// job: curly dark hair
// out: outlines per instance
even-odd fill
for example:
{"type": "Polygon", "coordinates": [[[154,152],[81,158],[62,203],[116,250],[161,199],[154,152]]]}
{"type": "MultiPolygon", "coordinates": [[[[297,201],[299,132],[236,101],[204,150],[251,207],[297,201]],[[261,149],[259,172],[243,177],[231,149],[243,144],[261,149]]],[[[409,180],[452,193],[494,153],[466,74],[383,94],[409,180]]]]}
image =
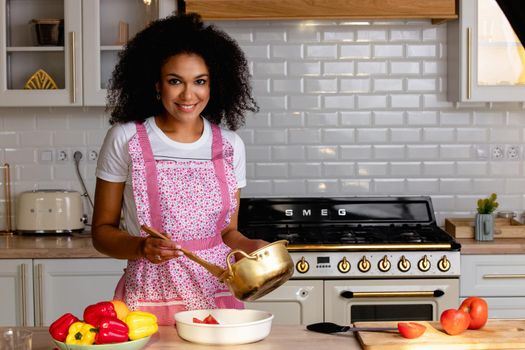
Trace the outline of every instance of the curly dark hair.
{"type": "Polygon", "coordinates": [[[259,109],[252,95],[248,65],[244,53],[233,38],[213,25],[205,25],[198,14],[192,13],[164,18],[153,22],[129,41],[119,56],[119,61],[114,70],[109,83],[107,101],[107,110],[111,112],[110,124],[134,121],[144,121],[147,117],[159,114],[163,111],[162,103],[157,100],[155,85],[160,79],[161,66],[172,56],[183,53],[196,54],[204,59],[210,74],[210,100],[201,114],[212,123],[219,124],[224,121],[230,129],[235,130],[244,124],[246,111],[257,112],[259,109]]]}

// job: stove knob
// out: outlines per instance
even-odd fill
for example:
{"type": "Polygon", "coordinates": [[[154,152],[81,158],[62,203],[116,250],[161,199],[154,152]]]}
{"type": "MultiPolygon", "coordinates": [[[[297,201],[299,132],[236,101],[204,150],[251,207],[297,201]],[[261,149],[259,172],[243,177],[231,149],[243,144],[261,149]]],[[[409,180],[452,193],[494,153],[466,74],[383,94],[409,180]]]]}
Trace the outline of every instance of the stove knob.
{"type": "Polygon", "coordinates": [[[366,272],[370,270],[371,266],[371,264],[369,260],[367,260],[365,256],[363,256],[358,263],[358,269],[362,272],[366,272]]]}
{"type": "Polygon", "coordinates": [[[351,266],[346,257],[342,257],[344,258],[340,261],[339,262],[337,266],[339,271],[342,273],[346,273],[350,271],[351,266]]]}
{"type": "Polygon", "coordinates": [[[379,261],[378,265],[378,269],[383,272],[386,272],[390,270],[391,266],[391,264],[389,260],[388,260],[386,255],[379,261]]]}
{"type": "Polygon", "coordinates": [[[444,256],[438,261],[438,267],[440,271],[445,272],[449,270],[451,266],[450,261],[446,258],[448,257],[444,256]]]}
{"type": "Polygon", "coordinates": [[[406,259],[404,255],[403,255],[400,260],[398,264],[398,269],[402,272],[406,272],[411,269],[411,264],[409,260],[406,259]]]}
{"type": "Polygon", "coordinates": [[[301,273],[306,273],[309,269],[309,264],[305,259],[303,256],[300,261],[297,262],[296,267],[297,271],[301,273]]]}
{"type": "Polygon", "coordinates": [[[418,265],[419,270],[423,272],[425,272],[429,270],[431,266],[431,264],[426,255],[425,254],[423,258],[419,260],[418,265]]]}

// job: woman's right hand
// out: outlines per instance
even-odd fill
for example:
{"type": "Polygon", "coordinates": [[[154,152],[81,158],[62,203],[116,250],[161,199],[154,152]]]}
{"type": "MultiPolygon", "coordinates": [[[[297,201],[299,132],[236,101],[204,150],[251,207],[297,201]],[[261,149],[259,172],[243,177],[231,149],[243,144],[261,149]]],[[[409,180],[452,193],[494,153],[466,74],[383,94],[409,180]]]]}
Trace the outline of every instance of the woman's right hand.
{"type": "Polygon", "coordinates": [[[173,258],[179,257],[183,255],[180,245],[170,240],[165,240],[158,238],[150,237],[146,237],[143,244],[142,252],[144,257],[152,263],[156,264],[160,264],[165,262],[173,258]]]}

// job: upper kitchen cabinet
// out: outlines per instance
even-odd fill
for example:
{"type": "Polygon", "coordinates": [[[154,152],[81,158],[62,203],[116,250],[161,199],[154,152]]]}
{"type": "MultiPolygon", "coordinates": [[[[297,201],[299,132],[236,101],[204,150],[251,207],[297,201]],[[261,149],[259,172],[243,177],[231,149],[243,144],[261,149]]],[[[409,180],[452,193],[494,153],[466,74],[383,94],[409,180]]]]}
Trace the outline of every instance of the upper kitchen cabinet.
{"type": "Polygon", "coordinates": [[[84,75],[84,104],[88,106],[104,106],[105,102],[107,85],[118,58],[118,54],[127,40],[131,38],[153,20],[167,16],[175,12],[175,0],[84,0],[82,6],[84,22],[83,49],[84,75]]]}
{"type": "Polygon", "coordinates": [[[82,37],[81,0],[0,0],[0,106],[47,106],[82,105],[82,72],[81,57],[82,37]]]}
{"type": "Polygon", "coordinates": [[[460,0],[460,17],[458,21],[449,22],[447,30],[448,80],[448,100],[456,102],[525,102],[525,50],[512,29],[508,21],[495,0],[460,0]]]}
{"type": "Polygon", "coordinates": [[[175,2],[167,0],[0,0],[0,106],[105,106],[105,89],[119,52],[127,40],[153,20],[171,14],[175,9],[175,2]]]}
{"type": "Polygon", "coordinates": [[[457,18],[456,5],[456,0],[386,0],[382,1],[372,0],[338,0],[322,1],[300,0],[178,0],[179,9],[188,12],[197,12],[206,20],[226,20],[235,19],[256,20],[279,19],[393,19],[430,18],[435,23],[457,18]]]}

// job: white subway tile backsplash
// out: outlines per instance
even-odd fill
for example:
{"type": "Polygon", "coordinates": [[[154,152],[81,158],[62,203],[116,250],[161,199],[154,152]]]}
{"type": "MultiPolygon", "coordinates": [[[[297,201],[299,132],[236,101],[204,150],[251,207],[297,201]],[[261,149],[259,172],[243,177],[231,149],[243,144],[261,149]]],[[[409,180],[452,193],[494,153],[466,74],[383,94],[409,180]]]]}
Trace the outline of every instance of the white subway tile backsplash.
{"type": "Polygon", "coordinates": [[[288,129],[288,144],[317,144],[321,143],[321,129],[306,129],[303,128],[299,129],[288,129]]]}
{"type": "Polygon", "coordinates": [[[451,143],[451,142],[455,141],[455,130],[452,128],[446,128],[442,127],[438,128],[431,127],[433,128],[423,128],[422,133],[423,131],[423,141],[431,143],[442,142],[447,142],[451,143]]]}
{"type": "Polygon", "coordinates": [[[423,162],[423,175],[430,176],[454,176],[456,172],[455,169],[455,162],[435,161],[430,161],[428,162],[423,162]]]}
{"type": "Polygon", "coordinates": [[[386,143],[388,140],[388,129],[384,128],[362,128],[357,130],[356,139],[358,143],[386,143]]]}
{"type": "Polygon", "coordinates": [[[396,145],[390,144],[392,145],[375,145],[371,148],[373,148],[373,155],[374,159],[386,159],[390,160],[403,159],[405,158],[405,145],[396,145]]]}
{"type": "MultiPolygon", "coordinates": [[[[338,21],[334,20],[291,21],[270,21],[218,22],[214,23],[235,37],[245,52],[253,75],[252,84],[260,112],[248,115],[246,125],[237,131],[246,144],[248,186],[242,190],[242,196],[406,195],[432,195],[439,224],[448,216],[473,216],[477,199],[497,191],[501,207],[523,211],[525,207],[525,160],[478,159],[477,147],[488,148],[495,144],[520,145],[525,141],[525,111],[520,103],[451,103],[446,99],[446,25],[433,25],[427,20],[338,21]]],[[[100,147],[109,125],[104,107],[16,108],[0,107],[0,161],[12,163],[13,188],[16,193],[36,186],[79,188],[72,162],[40,161],[41,151],[62,148],[70,152],[100,147]]],[[[90,192],[94,189],[94,163],[83,162],[81,169],[90,192]]]]}
{"type": "Polygon", "coordinates": [[[323,162],[323,176],[327,178],[346,178],[351,177],[355,175],[355,164],[352,162],[323,162]]]}
{"type": "Polygon", "coordinates": [[[372,180],[368,179],[344,179],[340,179],[341,191],[344,195],[370,195],[372,191],[372,180]]]}
{"type": "Polygon", "coordinates": [[[395,62],[397,61],[392,61],[389,65],[389,69],[391,74],[398,75],[407,75],[420,74],[421,72],[421,63],[419,62],[413,62],[403,61],[395,62]]]}
{"type": "Polygon", "coordinates": [[[460,161],[456,163],[457,175],[460,176],[464,176],[466,177],[471,176],[482,177],[488,175],[488,166],[486,162],[466,161],[460,161]]]}
{"type": "Polygon", "coordinates": [[[341,154],[341,159],[346,160],[367,160],[372,159],[372,146],[368,145],[364,145],[362,146],[358,145],[346,146],[340,146],[341,154]]]}
{"type": "Polygon", "coordinates": [[[439,158],[439,149],[437,145],[407,145],[407,158],[412,160],[413,159],[430,160],[439,158]]]}
{"type": "Polygon", "coordinates": [[[368,44],[341,44],[340,47],[340,54],[339,59],[365,59],[370,58],[372,54],[371,50],[371,46],[368,44]]]}
{"type": "Polygon", "coordinates": [[[355,130],[353,129],[337,128],[339,129],[322,129],[322,141],[326,144],[350,144],[355,142],[355,130]]]}
{"type": "Polygon", "coordinates": [[[387,106],[387,96],[369,95],[359,95],[355,98],[357,98],[357,105],[356,107],[360,109],[379,109],[386,108],[387,106]]]}
{"type": "Polygon", "coordinates": [[[337,112],[307,112],[305,118],[307,127],[333,127],[339,125],[339,118],[337,112]]]}
{"type": "Polygon", "coordinates": [[[310,59],[314,58],[319,59],[333,59],[337,58],[337,45],[305,45],[306,52],[305,57],[310,59]]]}
{"type": "Polygon", "coordinates": [[[289,173],[290,177],[295,178],[320,178],[322,175],[322,170],[321,163],[299,163],[293,162],[289,164],[289,173]]]}
{"type": "Polygon", "coordinates": [[[307,193],[316,196],[324,196],[328,195],[335,196],[340,196],[339,184],[339,180],[332,180],[326,179],[324,180],[307,180],[307,193]]]}
{"type": "Polygon", "coordinates": [[[272,160],[277,161],[295,161],[299,160],[306,159],[306,153],[305,146],[285,145],[287,146],[271,146],[271,150],[272,160]]]}
{"type": "Polygon", "coordinates": [[[390,165],[390,176],[409,177],[416,177],[421,175],[422,171],[422,162],[391,162],[390,165]]]}
{"type": "Polygon", "coordinates": [[[482,178],[480,179],[473,179],[472,183],[473,187],[472,189],[473,193],[486,194],[488,195],[495,192],[500,194],[504,193],[505,187],[505,183],[504,179],[486,179],[482,178]]]}

